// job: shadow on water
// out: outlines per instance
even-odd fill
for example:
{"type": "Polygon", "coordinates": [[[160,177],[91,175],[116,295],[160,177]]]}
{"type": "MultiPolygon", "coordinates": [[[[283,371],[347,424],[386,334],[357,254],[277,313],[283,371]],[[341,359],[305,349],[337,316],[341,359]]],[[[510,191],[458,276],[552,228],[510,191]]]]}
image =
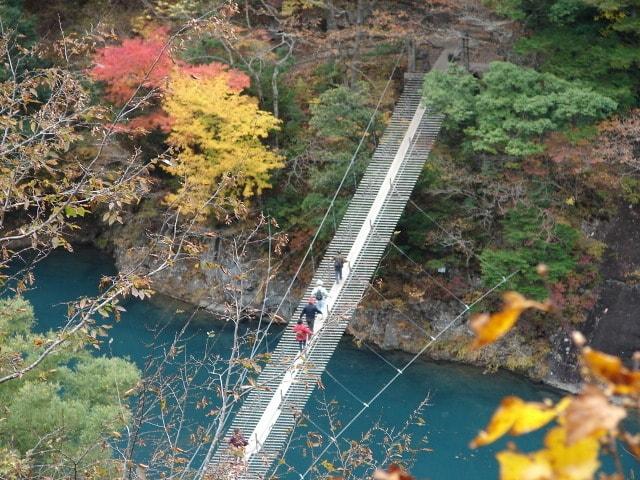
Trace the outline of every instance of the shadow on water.
{"type": "MultiPolygon", "coordinates": [[[[560,397],[558,392],[505,372],[484,375],[480,369],[455,364],[418,361],[406,370],[388,390],[379,397],[351,427],[340,445],[346,447],[346,438],[357,439],[377,421],[388,427],[401,425],[424,398],[429,397],[429,405],[422,414],[424,425],[412,425],[408,432],[413,436],[415,445],[423,449],[417,456],[414,472],[418,478],[446,479],[453,478],[495,479],[499,476],[494,454],[506,446],[506,440],[478,450],[468,449],[468,443],[486,423],[502,398],[508,395],[516,395],[529,400],[560,397]]],[[[295,446],[285,460],[294,469],[289,473],[282,472],[281,479],[296,479],[311,463],[307,435],[308,431],[331,430],[323,409],[322,398],[337,406],[338,425],[345,425],[360,408],[395,374],[396,370],[369,351],[356,348],[346,337],[341,343],[328,368],[332,375],[359,398],[354,397],[327,375],[323,378],[323,388],[315,393],[306,410],[316,424],[303,426],[296,432],[295,446]]],[[[97,250],[83,247],[72,255],[63,252],[54,254],[37,267],[36,288],[25,295],[34,305],[40,331],[60,327],[66,308],[62,302],[95,293],[100,276],[116,273],[112,258],[97,250]]],[[[147,302],[131,301],[126,304],[127,311],[110,331],[111,342],[105,342],[101,353],[127,357],[142,367],[158,326],[164,327],[158,341],[169,343],[192,312],[188,305],[159,297],[147,302]]],[[[206,313],[198,313],[188,329],[186,347],[188,353],[196,355],[212,344],[207,332],[215,332],[213,350],[224,357],[232,342],[232,331],[206,313]]],[[[212,420],[194,405],[201,398],[195,398],[188,414],[192,427],[212,420]]],[[[522,450],[531,450],[541,445],[542,434],[534,434],[516,440],[522,450]]],[[[384,352],[384,357],[395,367],[402,368],[409,358],[405,354],[384,352]]],[[[327,459],[335,463],[335,448],[327,459]]],[[[209,400],[213,402],[215,395],[211,391],[209,400]]]]}

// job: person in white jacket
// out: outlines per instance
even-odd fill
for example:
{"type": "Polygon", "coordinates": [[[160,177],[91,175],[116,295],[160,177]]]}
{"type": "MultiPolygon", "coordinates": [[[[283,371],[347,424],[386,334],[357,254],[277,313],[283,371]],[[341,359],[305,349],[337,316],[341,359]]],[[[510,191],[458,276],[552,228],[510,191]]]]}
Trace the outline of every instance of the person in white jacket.
{"type": "Polygon", "coordinates": [[[325,317],[327,313],[326,308],[326,303],[328,296],[328,291],[324,288],[324,284],[322,280],[318,280],[315,287],[312,291],[312,295],[316,298],[317,303],[317,307],[322,313],[323,317],[325,317]]]}

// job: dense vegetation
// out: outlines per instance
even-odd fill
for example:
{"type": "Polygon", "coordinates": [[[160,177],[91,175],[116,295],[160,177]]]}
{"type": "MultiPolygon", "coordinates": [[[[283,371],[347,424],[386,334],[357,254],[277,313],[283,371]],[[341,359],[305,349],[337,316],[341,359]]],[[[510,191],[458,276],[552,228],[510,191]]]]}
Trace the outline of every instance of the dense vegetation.
{"type": "MultiPolygon", "coordinates": [[[[596,300],[601,262],[607,245],[590,235],[597,222],[614,218],[621,207],[640,205],[640,17],[637,2],[621,0],[490,0],[485,11],[474,2],[354,0],[249,0],[237,3],[212,0],[82,0],[42,2],[10,0],[1,3],[0,126],[0,237],[3,298],[0,309],[0,475],[16,479],[35,475],[63,478],[81,471],[85,478],[109,478],[115,440],[132,415],[123,394],[139,384],[141,374],[129,361],[90,355],[89,350],[101,348],[102,322],[118,319],[123,297],[149,297],[155,276],[178,266],[185,274],[219,279],[220,309],[237,324],[251,315],[241,295],[248,289],[245,256],[276,253],[283,277],[295,269],[335,194],[334,207],[314,247],[319,251],[331,236],[379,139],[410,63],[407,54],[416,42],[423,48],[422,63],[433,62],[441,50],[437,31],[467,31],[464,21],[474,16],[515,37],[513,45],[472,37],[479,68],[471,73],[458,65],[425,76],[424,102],[446,115],[444,131],[420,179],[379,275],[380,291],[396,303],[408,303],[407,291],[422,301],[465,302],[508,278],[502,287],[532,298],[511,309],[510,326],[532,305],[536,310],[511,338],[535,351],[525,359],[509,349],[506,360],[482,359],[493,366],[505,365],[541,376],[553,335],[584,323],[596,300]],[[19,294],[34,284],[33,265],[57,247],[70,250],[87,229],[99,246],[132,254],[131,267],[102,280],[98,296],[70,301],[66,324],[59,332],[35,333],[33,311],[19,294]],[[227,267],[210,247],[226,236],[234,237],[227,267]],[[562,325],[542,314],[554,304],[562,325]],[[287,235],[271,236],[278,227],[287,235]]],[[[256,341],[249,336],[238,339],[224,373],[234,388],[208,384],[203,390],[217,392],[221,425],[260,366],[256,357],[240,358],[241,347],[256,341]]],[[[155,473],[191,468],[184,452],[172,448],[158,454],[155,473]]],[[[166,404],[167,383],[148,385],[139,399],[151,398],[160,417],[182,406],[166,404]]],[[[463,360],[477,360],[467,332],[442,348],[463,360]]],[[[199,432],[192,445],[212,445],[210,433],[199,432]]],[[[544,467],[555,472],[555,457],[547,452],[544,467]]],[[[134,469],[130,458],[119,467],[118,474],[134,469]]],[[[177,351],[169,350],[162,362],[172,360],[177,351]]]]}
{"type": "MultiPolygon", "coordinates": [[[[448,72],[432,72],[427,75],[424,87],[425,102],[446,114],[447,154],[466,161],[456,163],[475,179],[474,193],[466,197],[462,211],[492,226],[489,238],[477,234],[479,225],[465,221],[466,238],[476,238],[479,267],[487,287],[513,272],[517,272],[512,287],[540,299],[547,295],[546,288],[536,276],[535,267],[538,262],[546,263],[550,273],[547,279],[568,316],[576,321],[584,318],[583,309],[592,305],[584,290],[593,287],[596,277],[594,268],[603,252],[603,246],[587,238],[580,231],[582,223],[615,214],[618,201],[636,203],[637,168],[615,156],[602,156],[602,151],[628,147],[620,129],[611,137],[611,122],[597,123],[616,113],[636,117],[637,98],[638,82],[636,71],[638,44],[637,32],[628,19],[635,16],[634,7],[624,2],[573,1],[535,2],[506,0],[490,2],[495,11],[522,22],[525,34],[515,42],[515,51],[522,55],[521,65],[493,61],[479,79],[455,66],[448,72]],[[479,212],[479,203],[493,205],[501,211],[479,212]]],[[[457,182],[458,186],[449,185],[449,191],[462,190],[473,181],[457,182]]]]}
{"type": "MultiPolygon", "coordinates": [[[[50,475],[56,478],[74,478],[78,475],[93,477],[112,475],[108,461],[113,455],[111,443],[132,418],[127,400],[140,380],[140,373],[136,366],[123,359],[94,356],[84,344],[82,332],[62,349],[49,356],[35,368],[20,378],[5,385],[0,390],[3,420],[0,424],[0,475],[4,478],[26,478],[30,475],[50,475]],[[22,471],[25,477],[14,477],[16,471],[22,471]]],[[[31,361],[38,356],[40,347],[56,340],[53,332],[38,334],[33,331],[35,320],[32,306],[20,296],[0,301],[0,350],[3,362],[0,366],[0,375],[4,376],[20,361],[31,361]]]]}

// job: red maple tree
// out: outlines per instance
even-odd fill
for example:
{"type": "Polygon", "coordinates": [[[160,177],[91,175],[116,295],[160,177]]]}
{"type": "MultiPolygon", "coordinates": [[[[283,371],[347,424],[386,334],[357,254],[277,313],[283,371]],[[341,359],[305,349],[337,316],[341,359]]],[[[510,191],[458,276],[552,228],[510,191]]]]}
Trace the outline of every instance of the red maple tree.
{"type": "Polygon", "coordinates": [[[98,49],[94,57],[94,67],[88,72],[94,80],[105,82],[107,98],[117,104],[122,104],[129,100],[140,85],[146,88],[162,88],[169,74],[174,66],[174,62],[167,47],[167,29],[160,27],[153,30],[143,38],[124,39],[120,45],[111,45],[98,49]]]}
{"type": "MultiPolygon", "coordinates": [[[[250,86],[250,78],[245,74],[224,64],[216,62],[199,65],[191,65],[173,57],[168,47],[169,41],[168,28],[157,27],[147,31],[142,37],[125,39],[118,45],[109,45],[97,50],[93,60],[95,65],[89,70],[89,75],[93,80],[105,83],[105,96],[115,104],[124,104],[134,95],[139,87],[146,89],[156,89],[160,93],[164,93],[170,74],[177,72],[188,75],[197,79],[204,79],[224,75],[230,88],[238,92],[250,86]]],[[[171,118],[157,105],[145,108],[145,113],[134,118],[125,124],[117,126],[119,130],[140,133],[155,129],[167,132],[171,129],[171,118]]]]}
{"type": "Polygon", "coordinates": [[[202,79],[216,77],[220,75],[226,75],[228,84],[230,88],[237,91],[241,91],[250,86],[250,78],[245,74],[238,70],[229,68],[229,66],[221,63],[213,62],[214,63],[199,65],[181,65],[180,70],[182,73],[190,75],[197,79],[202,79]]]}

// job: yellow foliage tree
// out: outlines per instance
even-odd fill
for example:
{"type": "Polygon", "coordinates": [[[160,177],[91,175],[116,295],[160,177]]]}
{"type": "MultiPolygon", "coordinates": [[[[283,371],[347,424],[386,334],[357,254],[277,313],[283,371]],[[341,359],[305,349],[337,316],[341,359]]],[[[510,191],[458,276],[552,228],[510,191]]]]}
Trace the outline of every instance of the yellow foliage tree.
{"type": "Polygon", "coordinates": [[[247,198],[271,186],[269,182],[271,171],[284,165],[282,157],[267,148],[261,141],[272,131],[280,128],[280,121],[268,112],[260,111],[256,99],[242,94],[239,89],[231,87],[226,73],[210,77],[199,78],[183,73],[175,73],[171,79],[163,105],[171,120],[171,132],[166,141],[179,151],[173,164],[164,167],[166,171],[181,178],[182,184],[178,192],[166,196],[166,201],[175,204],[183,214],[202,217],[211,211],[211,199],[221,188],[221,184],[229,174],[233,180],[222,186],[225,195],[247,198]]]}

